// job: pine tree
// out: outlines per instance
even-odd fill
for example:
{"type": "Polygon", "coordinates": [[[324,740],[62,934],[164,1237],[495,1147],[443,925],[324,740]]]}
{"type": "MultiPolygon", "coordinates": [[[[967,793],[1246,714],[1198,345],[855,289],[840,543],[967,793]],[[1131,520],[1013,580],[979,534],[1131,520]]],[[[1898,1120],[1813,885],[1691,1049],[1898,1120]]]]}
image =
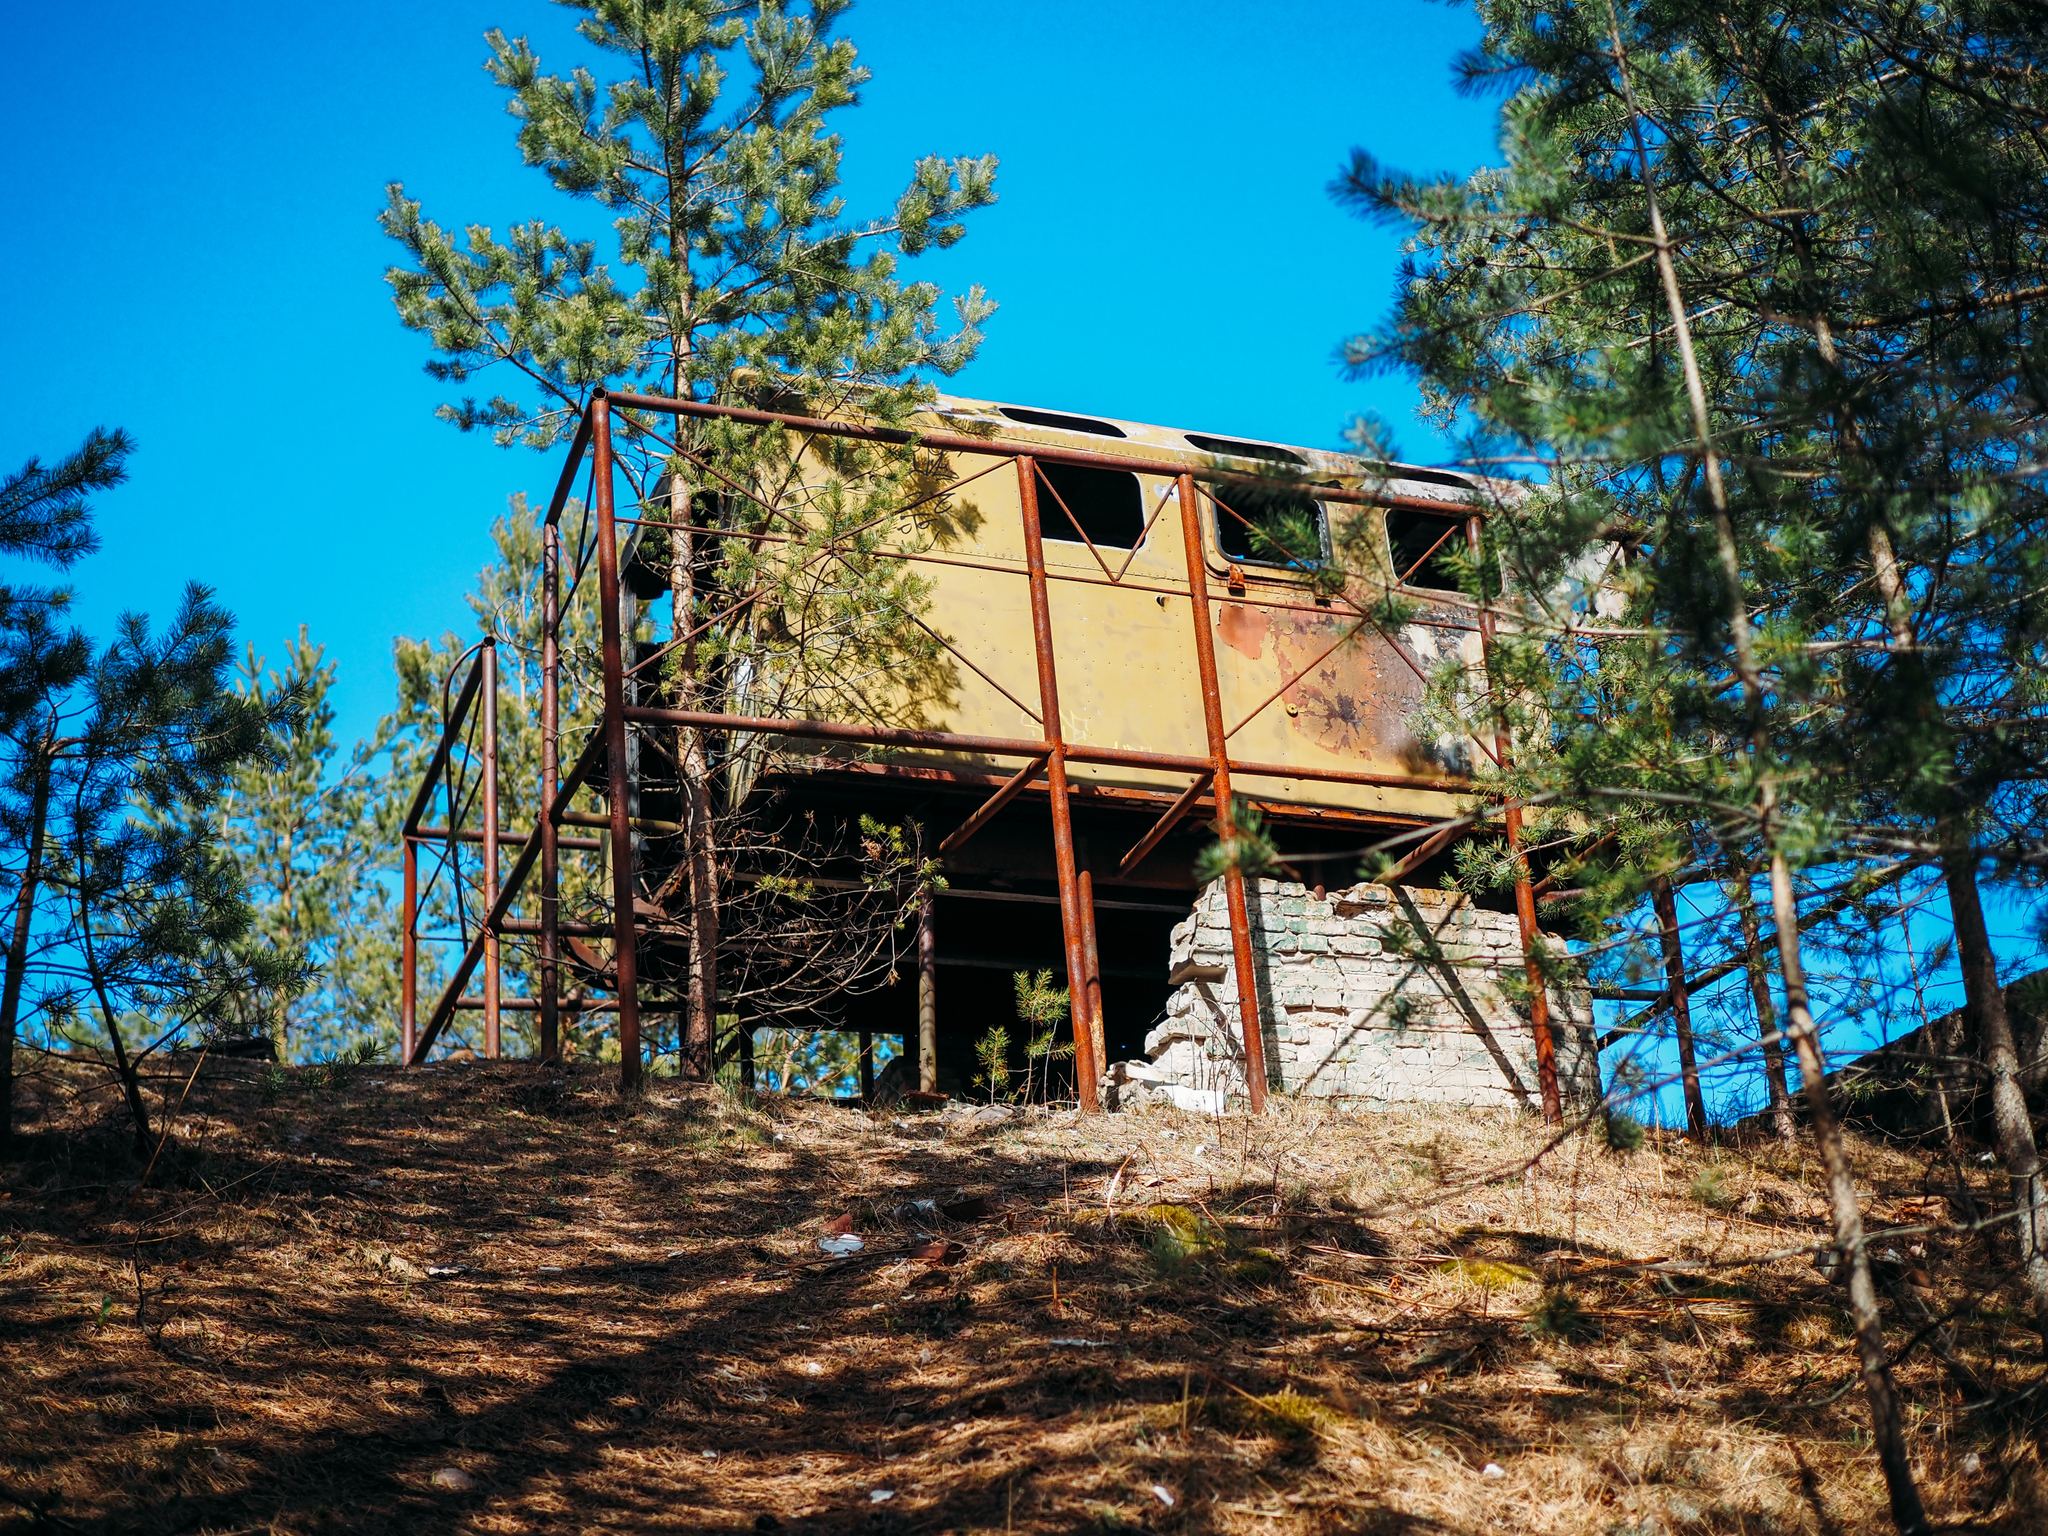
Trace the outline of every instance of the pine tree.
{"type": "MultiPolygon", "coordinates": [[[[976,288],[957,302],[959,329],[941,333],[933,285],[900,280],[898,260],[961,238],[960,215],[993,201],[994,159],[921,160],[890,217],[848,225],[837,189],[841,148],[826,115],[854,103],[867,74],[833,28],[847,0],[814,0],[804,8],[725,0],[586,4],[578,36],[626,69],[604,85],[586,68],[550,76],[526,42],[492,32],[487,70],[508,93],[522,155],[561,192],[611,211],[618,277],[587,242],[541,220],[518,226],[506,242],[475,226],[460,247],[394,185],[382,222],[412,262],[390,273],[401,320],[433,340],[435,376],[457,383],[493,366],[522,376],[531,397],[464,398],[441,409],[457,425],[542,449],[561,443],[596,388],[624,386],[698,400],[772,402],[815,413],[853,408],[895,422],[931,396],[924,372],[952,373],[972,357],[991,306],[976,288]]],[[[621,412],[620,466],[648,518],[664,524],[671,612],[662,688],[683,709],[775,703],[877,715],[903,708],[903,675],[934,669],[937,651],[913,623],[924,589],[902,563],[874,557],[888,531],[876,525],[925,466],[914,451],[791,441],[784,434],[701,422],[644,422],[621,412]]],[[[672,749],[688,827],[684,917],[690,955],[689,1058],[695,1074],[708,1073],[719,995],[718,781],[722,755],[727,803],[743,803],[761,767],[753,746],[680,731],[672,749]]]]}
{"type": "MultiPolygon", "coordinates": [[[[1802,926],[1855,915],[1857,893],[1923,859],[1941,862],[1976,1012],[1994,1051],[2000,1006],[1974,890],[1981,861],[2004,852],[2042,762],[2037,306],[2042,296],[2039,37],[2023,15],[1994,7],[1736,7],[1653,2],[1609,9],[1487,3],[1485,47],[1464,63],[1468,83],[1508,82],[1503,167],[1463,183],[1414,183],[1357,158],[1340,191],[1364,209],[1413,223],[1417,243],[1393,325],[1353,345],[1356,363],[1415,366],[1439,420],[1475,422],[1474,462],[1539,465],[1543,482],[1491,518],[1488,557],[1467,567],[1467,590],[1501,612],[1500,701],[1529,745],[1503,789],[1556,804],[1560,837],[1606,833],[1599,857],[1574,861],[1587,935],[1612,949],[1645,888],[1681,873],[1739,871],[1738,918],[1754,871],[1767,873],[1786,1017],[1829,1176],[1880,1452],[1900,1527],[1922,1527],[1805,977],[1802,926]],[[1830,879],[1840,892],[1802,915],[1796,879],[1830,879]],[[1497,597],[1483,578],[1497,558],[1509,584],[1497,597]],[[1595,588],[1626,600],[1623,612],[1598,612],[1595,588]]],[[[2040,1214],[2040,1176],[2014,1083],[2000,1132],[2024,1216],[2040,1214]]],[[[2023,1267],[2038,1299],[2039,1237],[2022,1236],[2023,1267]]]]}
{"type": "MultiPolygon", "coordinates": [[[[4,782],[0,782],[0,834],[20,857],[11,871],[11,918],[4,984],[0,984],[0,1146],[12,1137],[14,1059],[18,1024],[30,967],[39,960],[37,937],[38,902],[45,899],[46,831],[55,755],[70,746],[59,734],[48,702],[63,697],[86,672],[91,646],[81,631],[61,627],[71,596],[68,590],[0,584],[0,735],[7,757],[4,782]]],[[[49,468],[34,456],[0,483],[0,551],[64,569],[96,547],[89,496],[123,483],[132,443],[122,431],[95,428],[77,451],[49,468]]]]}
{"type": "Polygon", "coordinates": [[[344,756],[333,734],[334,713],[328,697],[337,673],[302,625],[281,674],[249,647],[236,686],[241,697],[270,712],[285,706],[273,730],[274,757],[252,761],[234,775],[220,811],[224,844],[240,870],[254,908],[253,935],[282,953],[302,954],[321,978],[277,1011],[280,1053],[304,1060],[368,1042],[386,1044],[395,1039],[398,964],[391,937],[392,902],[375,869],[385,851],[371,814],[386,742],[382,731],[344,756]]]}
{"type": "Polygon", "coordinates": [[[211,1033],[248,1023],[252,1012],[280,1010],[310,979],[304,954],[256,939],[246,888],[220,837],[220,801],[238,771],[272,756],[272,735],[299,704],[292,698],[259,701],[239,696],[232,687],[232,618],[195,583],[171,623],[159,634],[140,615],[122,615],[115,640],[99,651],[76,693],[43,701],[71,741],[53,762],[50,882],[63,895],[62,926],[45,966],[47,1012],[105,1048],[133,1120],[138,1152],[150,1149],[151,1125],[139,1074],[144,1057],[189,1029],[211,1033]]]}

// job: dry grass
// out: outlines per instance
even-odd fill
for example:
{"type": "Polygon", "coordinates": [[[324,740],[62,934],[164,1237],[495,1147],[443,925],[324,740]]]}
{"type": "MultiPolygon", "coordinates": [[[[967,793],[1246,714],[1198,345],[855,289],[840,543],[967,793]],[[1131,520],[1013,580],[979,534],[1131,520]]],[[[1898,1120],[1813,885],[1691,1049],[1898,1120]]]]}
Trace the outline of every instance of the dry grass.
{"type": "MultiPolygon", "coordinates": [[[[1540,1145],[1526,1121],[1472,1114],[1337,1116],[1295,1105],[1263,1119],[1044,1115],[991,1128],[674,1088],[622,1103],[595,1072],[506,1065],[261,1074],[245,1067],[201,1081],[146,1188],[107,1100],[84,1075],[45,1077],[0,1199],[0,1486],[16,1528],[136,1532],[633,1530],[1743,1533],[1868,1531],[1886,1526],[1840,1299],[1805,1258],[1665,1274],[1629,1267],[1654,1258],[1738,1260],[1822,1237],[1818,1172],[1798,1151],[1649,1145],[1625,1158],[1575,1139],[1525,1177],[1476,1182],[1540,1145]],[[826,1221],[851,1212],[868,1248],[845,1265],[816,1263],[826,1221]],[[986,1195],[990,1218],[962,1225],[903,1204],[986,1195]],[[965,1259],[936,1269],[906,1256],[932,1236],[963,1242],[965,1259]]],[[[1981,1239],[1905,1238],[1889,1312],[1895,1349],[1952,1306],[1946,1363],[1916,1346],[1900,1366],[1919,1475],[1938,1521],[1988,1531],[2044,1530],[2032,1397],[2040,1361],[1981,1239]]],[[[1925,1219],[1947,1179],[1905,1153],[1864,1145],[1857,1150],[1878,1226],[1925,1219]]]]}

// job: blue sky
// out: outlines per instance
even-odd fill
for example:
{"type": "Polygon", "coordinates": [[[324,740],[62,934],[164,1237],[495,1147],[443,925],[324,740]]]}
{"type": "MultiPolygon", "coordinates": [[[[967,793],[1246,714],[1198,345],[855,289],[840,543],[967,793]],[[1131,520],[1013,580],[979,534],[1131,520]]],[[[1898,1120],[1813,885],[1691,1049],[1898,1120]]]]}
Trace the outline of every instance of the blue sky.
{"type": "MultiPolygon", "coordinates": [[[[396,253],[374,224],[387,182],[401,179],[443,225],[592,218],[520,164],[500,94],[480,69],[488,27],[530,36],[545,63],[583,55],[566,10],[525,0],[406,5],[368,0],[346,7],[18,6],[0,26],[7,239],[0,247],[0,464],[66,451],[96,422],[126,426],[140,441],[130,485],[100,503],[104,549],[78,573],[84,616],[100,632],[122,606],[166,613],[188,577],[212,583],[255,643],[275,656],[302,622],[338,662],[340,728],[359,735],[390,705],[390,641],[466,623],[460,598],[488,554],[487,528],[512,491],[551,488],[553,467],[436,422],[423,342],[397,325],[381,275],[396,253]]],[[[967,7],[913,0],[867,0],[841,24],[875,75],[861,105],[842,114],[850,215],[885,212],[920,154],[996,153],[1001,197],[955,249],[912,264],[953,292],[979,280],[1000,303],[980,359],[950,386],[964,393],[1328,445],[1354,410],[1377,410],[1418,458],[1441,452],[1413,418],[1413,390],[1402,380],[1344,383],[1332,359],[1339,338],[1379,317],[1392,297],[1397,240],[1337,211],[1324,188],[1353,143],[1407,168],[1468,170],[1492,157],[1494,104],[1455,95],[1447,65],[1477,34],[1469,12],[1412,0],[1257,8],[1144,0],[967,7]]]]}

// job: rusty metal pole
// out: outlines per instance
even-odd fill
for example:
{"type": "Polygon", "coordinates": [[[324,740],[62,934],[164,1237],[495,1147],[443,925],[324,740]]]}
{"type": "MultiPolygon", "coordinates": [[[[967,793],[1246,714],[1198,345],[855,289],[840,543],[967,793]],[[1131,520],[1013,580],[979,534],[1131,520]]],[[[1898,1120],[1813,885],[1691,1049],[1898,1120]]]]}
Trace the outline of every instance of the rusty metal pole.
{"type": "MultiPolygon", "coordinates": [[[[1515,888],[1515,903],[1530,999],[1531,1028],[1536,1056],[1540,1100],[1546,1124],[1562,1124],[1562,1109],[1547,985],[1537,954],[1540,933],[1533,887],[1528,870],[1521,864],[1521,807],[1511,804],[1505,808],[1503,818],[1510,855],[1520,871],[1515,888]]],[[[1478,618],[1483,667],[1490,687],[1495,685],[1493,666],[1494,626],[1492,612],[1482,605],[1478,618]]],[[[1495,755],[1503,772],[1512,765],[1511,744],[1506,724],[1504,701],[1498,701],[1495,736],[1495,755]]],[[[1473,516],[1466,521],[1467,546],[1476,562],[1483,554],[1482,520],[1473,516]]]]}
{"type": "MultiPolygon", "coordinates": [[[[1223,722],[1196,490],[1192,474],[1178,476],[1178,497],[1206,733],[1210,749],[1218,836],[1227,844],[1235,838],[1233,798],[1226,735],[1223,722]]],[[[1262,1113],[1267,1090],[1263,1035],[1243,874],[1233,861],[1226,870],[1225,881],[1250,1109],[1262,1113]]]]}
{"type": "Polygon", "coordinates": [[[592,401],[594,497],[597,520],[597,545],[602,651],[603,695],[609,834],[622,1090],[638,1089],[641,1079],[640,1041],[635,956],[635,880],[627,788],[627,722],[625,717],[623,647],[620,617],[620,575],[613,493],[613,463],[608,400],[600,391],[592,401]]]}
{"type": "Polygon", "coordinates": [[[403,919],[400,1028],[401,1034],[400,1065],[410,1065],[417,1032],[417,867],[418,861],[417,844],[409,834],[403,840],[403,919]]]}
{"type": "Polygon", "coordinates": [[[1066,959],[1079,1097],[1084,1112],[1099,1110],[1097,1088],[1101,1065],[1094,1057],[1094,1022],[1089,1009],[1083,921],[1068,794],[1064,738],[1059,704],[1047,585],[1037,499],[1035,462],[1026,455],[1016,459],[1044,736],[1048,748],[1047,771],[1053,826],[1055,859],[1066,959]]]}
{"type": "Polygon", "coordinates": [[[938,1086],[936,1024],[936,961],[935,904],[932,891],[928,885],[920,896],[917,944],[918,970],[918,1080],[920,1092],[935,1093],[938,1086]]]}
{"type": "Polygon", "coordinates": [[[488,921],[499,891],[498,831],[499,827],[498,782],[497,656],[495,636],[486,636],[482,652],[482,713],[481,732],[483,739],[483,880],[482,903],[486,926],[484,956],[484,995],[485,1059],[497,1059],[501,1054],[501,1011],[500,934],[488,921]]]}
{"type": "Polygon", "coordinates": [[[559,829],[553,817],[547,814],[559,789],[559,674],[560,532],[552,520],[543,527],[542,658],[541,695],[541,816],[538,830],[542,845],[540,866],[539,1007],[539,1056],[544,1061],[556,1060],[559,1054],[559,829]]]}
{"type": "Polygon", "coordinates": [[[1695,1052],[1682,941],[1672,885],[1668,878],[1658,877],[1652,885],[1653,905],[1658,922],[1675,1025],[1684,1097],[1690,1133],[1697,1144],[1705,1144],[1709,1132],[1695,1052]]]}
{"type": "Polygon", "coordinates": [[[1079,909],[1082,919],[1082,939],[1085,983],[1087,988],[1091,1023],[1091,1040],[1098,1072],[1107,1071],[1107,1063],[1102,999],[1101,970],[1096,922],[1094,881],[1090,846],[1085,836],[1076,839],[1079,909]]]}

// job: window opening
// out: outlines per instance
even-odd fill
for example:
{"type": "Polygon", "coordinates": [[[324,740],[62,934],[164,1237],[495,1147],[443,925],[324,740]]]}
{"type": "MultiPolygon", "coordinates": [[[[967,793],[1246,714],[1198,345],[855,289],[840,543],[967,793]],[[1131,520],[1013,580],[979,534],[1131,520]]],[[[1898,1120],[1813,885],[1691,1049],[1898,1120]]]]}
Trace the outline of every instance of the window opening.
{"type": "Polygon", "coordinates": [[[1122,439],[1128,435],[1109,421],[1030,409],[1030,408],[998,407],[1000,415],[1018,423],[1068,431],[1122,439]]]}
{"type": "Polygon", "coordinates": [[[1206,452],[1301,466],[1305,466],[1308,461],[1293,451],[1272,445],[1190,433],[1183,436],[1191,445],[1206,452]]]}
{"type": "Polygon", "coordinates": [[[1310,570],[1323,564],[1329,556],[1327,517],[1321,504],[1305,496],[1244,486],[1218,487],[1221,492],[1215,514],[1219,549],[1230,562],[1310,570]],[[1304,531],[1303,548],[1286,548],[1276,541],[1283,529],[1304,531]],[[1264,537],[1253,529],[1271,530],[1264,537]]]}
{"type": "Polygon", "coordinates": [[[1397,579],[1405,585],[1424,589],[1462,591],[1462,586],[1451,560],[1460,545],[1463,523],[1461,519],[1392,508],[1385,513],[1392,567],[1397,579]]]}
{"type": "Polygon", "coordinates": [[[1138,544],[1145,524],[1142,494],[1137,476],[1130,472],[1039,462],[1038,471],[1053,494],[1040,494],[1040,523],[1044,539],[1081,543],[1076,523],[1098,549],[1130,550],[1138,544]]]}

